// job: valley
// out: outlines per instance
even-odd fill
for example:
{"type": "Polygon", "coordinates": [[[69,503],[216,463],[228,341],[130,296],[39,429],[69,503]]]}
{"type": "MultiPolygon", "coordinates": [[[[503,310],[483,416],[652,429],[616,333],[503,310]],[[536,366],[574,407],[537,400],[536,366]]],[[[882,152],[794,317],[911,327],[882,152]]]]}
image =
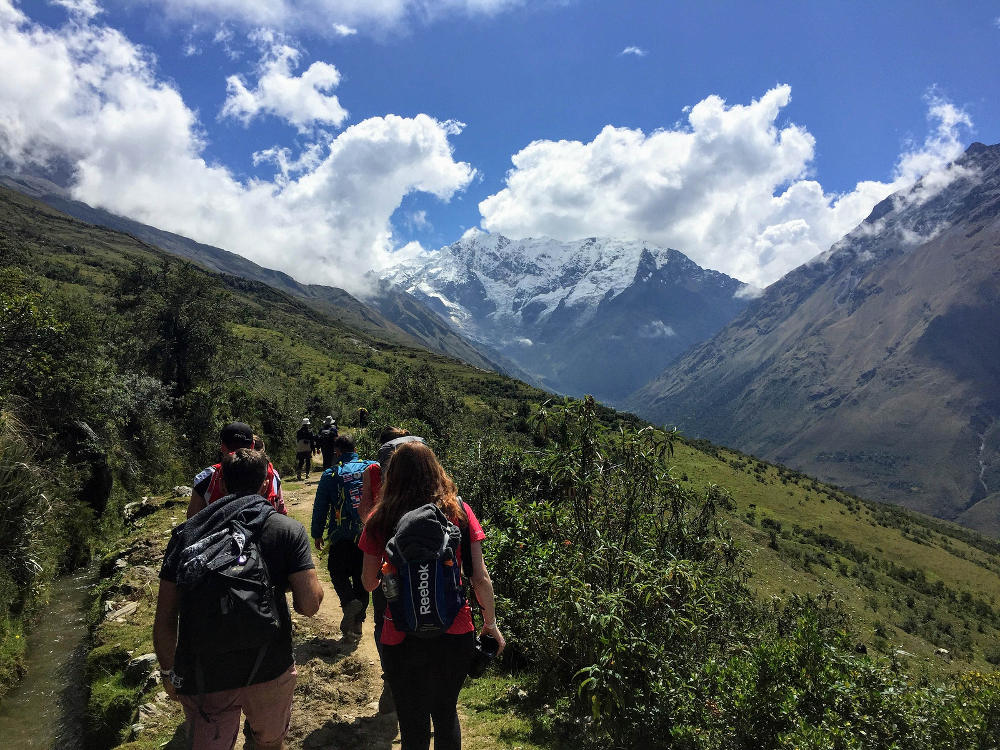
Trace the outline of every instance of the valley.
{"type": "MultiPolygon", "coordinates": [[[[352,329],[308,305],[260,283],[200,270],[133,238],[72,220],[15,193],[4,192],[0,214],[9,309],[25,310],[16,334],[30,347],[35,324],[55,315],[49,335],[77,326],[70,346],[55,370],[34,370],[27,381],[5,370],[4,389],[21,394],[43,377],[54,396],[84,385],[106,394],[153,384],[114,373],[138,366],[159,376],[164,363],[130,332],[172,309],[184,311],[187,291],[214,309],[239,312],[211,320],[230,334],[221,352],[203,344],[203,357],[225,365],[234,377],[214,384],[191,372],[187,392],[177,391],[179,370],[168,370],[177,398],[124,418],[103,410],[108,398],[59,399],[99,427],[117,483],[103,515],[87,512],[93,526],[62,531],[111,567],[124,549],[129,563],[150,568],[164,530],[178,521],[178,501],[158,500],[147,520],[125,522],[124,507],[144,492],[188,481],[192,467],[213,449],[210,425],[234,413],[258,423],[279,469],[291,468],[290,428],[301,413],[334,413],[359,436],[362,452],[374,452],[374,434],[357,425],[357,410],[364,405],[374,425],[396,421],[428,437],[493,536],[486,553],[497,572],[501,617],[511,628],[512,660],[496,682],[471,687],[468,702],[488,725],[469,717],[473,734],[509,737],[508,747],[555,747],[567,736],[597,742],[615,732],[640,731],[632,719],[609,706],[595,725],[572,674],[554,684],[545,680],[548,649],[577,669],[623,657],[622,643],[639,659],[641,633],[608,618],[648,584],[623,576],[627,560],[644,560],[643,574],[659,582],[653,597],[671,596],[670,607],[636,608],[631,615],[677,640],[647,642],[641,648],[672,649],[662,671],[640,670],[628,678],[640,701],[648,701],[664,681],[719,673],[742,685],[761,658],[787,659],[768,644],[796,644],[832,670],[867,670],[870,691],[907,691],[921,712],[931,710],[916,675],[927,675],[945,690],[937,711],[969,700],[989,716],[1000,696],[985,677],[1000,660],[996,645],[1000,632],[1000,549],[996,541],[949,523],[855,497],[801,473],[690,437],[666,433],[593,401],[565,402],[503,375],[352,329]],[[592,497],[593,528],[566,514],[581,497],[592,497]],[[563,627],[580,633],[591,653],[568,652],[563,627]],[[633,528],[635,552],[617,549],[615,540],[621,528],[633,528]],[[649,504],[627,527],[621,513],[641,496],[649,504]],[[616,561],[611,584],[588,560],[616,561]],[[643,546],[660,519],[666,546],[643,546]],[[661,568],[648,566],[663,552],[680,556],[661,568]],[[706,631],[688,630],[687,617],[704,618],[706,631]],[[198,394],[211,394],[214,411],[206,412],[198,394]],[[814,654],[806,644],[815,636],[826,646],[814,654]],[[179,426],[200,424],[200,441],[179,426]],[[699,586],[678,587],[679,570],[699,586]],[[100,316],[101,325],[81,328],[89,315],[100,316]],[[179,302],[160,308],[159,294],[179,302]],[[702,588],[718,599],[691,597],[702,588]],[[90,370],[96,355],[107,369],[90,370]],[[142,434],[158,435],[156,442],[141,443],[142,434]],[[160,533],[143,542],[143,528],[160,533]],[[215,305],[216,296],[239,304],[215,305]]],[[[128,634],[98,630],[91,656],[91,720],[101,727],[100,747],[118,747],[144,721],[156,743],[175,741],[174,714],[156,701],[156,687],[122,683],[127,659],[148,652],[149,625],[138,620],[128,634]]],[[[105,611],[102,599],[143,601],[153,594],[151,584],[114,578],[93,608],[95,628],[105,611]]],[[[688,722],[720,737],[749,707],[733,703],[715,714],[689,713],[688,722]]],[[[24,412],[41,426],[61,424],[65,411],[24,412]]],[[[73,566],[57,547],[45,553],[47,571],[73,566]]],[[[64,517],[89,502],[63,493],[64,517]]],[[[877,723],[875,716],[850,714],[853,721],[877,723]]],[[[836,678],[823,690],[846,690],[836,678]]],[[[768,732],[792,731],[779,721],[768,732]]],[[[6,643],[19,632],[7,625],[6,643]]]]}

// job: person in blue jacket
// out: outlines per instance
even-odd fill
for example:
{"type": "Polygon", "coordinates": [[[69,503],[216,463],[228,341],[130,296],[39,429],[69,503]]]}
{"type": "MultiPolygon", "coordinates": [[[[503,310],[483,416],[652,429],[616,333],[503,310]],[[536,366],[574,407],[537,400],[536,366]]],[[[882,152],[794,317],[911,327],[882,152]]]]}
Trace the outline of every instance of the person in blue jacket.
{"type": "Polygon", "coordinates": [[[375,462],[359,460],[353,436],[341,433],[333,442],[335,465],[324,472],[318,485],[312,514],[311,535],[318,551],[323,549],[325,530],[329,544],[328,567],[334,588],[340,600],[343,616],[340,627],[344,637],[353,640],[360,640],[370,595],[362,583],[363,554],[357,546],[363,527],[359,512],[362,495],[364,470],[375,462]]]}

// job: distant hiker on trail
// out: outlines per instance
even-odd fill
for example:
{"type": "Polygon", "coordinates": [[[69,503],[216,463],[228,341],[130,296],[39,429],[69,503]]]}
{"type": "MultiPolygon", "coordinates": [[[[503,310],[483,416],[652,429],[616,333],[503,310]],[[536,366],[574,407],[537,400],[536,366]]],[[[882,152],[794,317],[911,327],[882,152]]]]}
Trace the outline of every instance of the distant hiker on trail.
{"type": "Polygon", "coordinates": [[[315,437],[311,430],[309,418],[303,418],[301,426],[296,434],[296,471],[298,480],[302,480],[302,476],[303,466],[305,469],[305,478],[308,479],[311,471],[311,457],[315,447],[315,437]]]}
{"type": "Polygon", "coordinates": [[[430,725],[433,720],[435,750],[460,750],[461,733],[456,706],[459,692],[473,660],[476,647],[472,614],[461,584],[462,563],[471,563],[473,588],[482,610],[484,621],[481,636],[495,638],[498,654],[506,645],[496,623],[493,585],[483,559],[481,541],[486,537],[471,508],[458,497],[455,486],[429,447],[414,440],[397,446],[386,472],[382,495],[367,523],[359,545],[364,554],[363,583],[370,592],[381,584],[389,602],[381,635],[383,666],[393,694],[400,729],[402,750],[428,750],[430,742],[430,725]],[[429,577],[417,573],[429,565],[433,574],[429,577]]]}
{"type": "MultiPolygon", "coordinates": [[[[221,462],[203,469],[193,480],[191,497],[186,515],[189,519],[209,504],[223,497],[225,493],[220,470],[221,462]]],[[[220,453],[224,456],[242,448],[252,447],[256,450],[263,450],[263,441],[253,433],[252,429],[244,423],[235,422],[227,425],[220,430],[220,453]]],[[[286,509],[283,500],[280,477],[269,462],[267,472],[268,483],[266,489],[261,493],[279,513],[286,514],[286,509]]]]}
{"type": "Polygon", "coordinates": [[[339,598],[343,612],[340,628],[345,638],[359,641],[370,595],[361,583],[362,555],[357,545],[363,527],[359,513],[364,470],[374,462],[360,460],[357,454],[353,437],[344,433],[338,436],[334,443],[336,465],[325,471],[320,480],[314,502],[311,525],[311,534],[317,549],[322,550],[324,531],[328,528],[329,555],[328,568],[334,588],[339,598]]]}
{"type": "Polygon", "coordinates": [[[323,470],[330,469],[334,462],[334,441],[339,434],[336,422],[329,414],[325,419],[316,436],[316,442],[318,449],[322,452],[323,470]]]}
{"type": "Polygon", "coordinates": [[[358,409],[358,426],[363,429],[367,427],[369,422],[369,412],[367,408],[362,407],[358,409]]]}
{"type": "Polygon", "coordinates": [[[299,522],[278,513],[259,493],[266,487],[268,460],[265,453],[242,447],[224,457],[221,471],[228,494],[174,529],[162,564],[154,625],[154,645],[166,693],[182,703],[188,723],[188,747],[197,750],[229,750],[235,746],[241,714],[245,713],[256,750],[280,750],[289,725],[296,674],[292,648],[292,624],[284,592],[291,590],[294,610],[308,617],[318,612],[324,593],[315,571],[305,529],[299,522]]]}

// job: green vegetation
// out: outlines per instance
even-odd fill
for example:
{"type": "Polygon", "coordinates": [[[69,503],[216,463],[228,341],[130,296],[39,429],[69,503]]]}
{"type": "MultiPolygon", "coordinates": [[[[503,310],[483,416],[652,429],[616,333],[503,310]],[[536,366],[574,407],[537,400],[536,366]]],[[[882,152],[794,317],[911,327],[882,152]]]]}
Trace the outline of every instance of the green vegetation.
{"type": "Polygon", "coordinates": [[[789,469],[650,427],[591,401],[544,404],[547,395],[514,380],[350,330],[295,299],[255,282],[203,271],[127,236],[73,222],[20,196],[0,191],[0,344],[10,353],[0,370],[0,603],[0,690],[18,677],[24,631],[51,575],[102,555],[104,587],[99,601],[139,601],[135,616],[96,627],[90,661],[92,736],[107,746],[123,740],[136,706],[153,689],[122,682],[121,652],[148,652],[155,582],[106,567],[134,553],[133,544],[164,545],[169,526],[184,516],[179,503],[151,516],[140,537],[122,521],[125,503],[185,482],[214,456],[218,425],[236,418],[259,429],[279,470],[290,470],[300,416],[334,414],[343,427],[354,427],[359,407],[369,410],[370,428],[356,430],[361,455],[373,455],[380,427],[399,423],[429,440],[488,529],[487,553],[497,584],[501,621],[511,640],[504,675],[470,687],[468,708],[519,746],[730,748],[987,747],[998,731],[1000,677],[987,674],[1000,660],[1000,543],[938,520],[860,500],[789,469]]]}

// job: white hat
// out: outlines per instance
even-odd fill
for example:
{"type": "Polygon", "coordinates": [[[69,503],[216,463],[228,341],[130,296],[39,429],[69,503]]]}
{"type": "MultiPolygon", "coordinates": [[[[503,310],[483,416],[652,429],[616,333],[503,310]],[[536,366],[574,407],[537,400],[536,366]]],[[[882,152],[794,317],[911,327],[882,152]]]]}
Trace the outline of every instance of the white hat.
{"type": "Polygon", "coordinates": [[[327,415],[324,420],[325,423],[329,423],[333,422],[333,419],[331,415],[327,415]]]}
{"type": "Polygon", "coordinates": [[[305,425],[309,425],[310,423],[310,421],[308,417],[302,419],[302,424],[305,425]]]}

